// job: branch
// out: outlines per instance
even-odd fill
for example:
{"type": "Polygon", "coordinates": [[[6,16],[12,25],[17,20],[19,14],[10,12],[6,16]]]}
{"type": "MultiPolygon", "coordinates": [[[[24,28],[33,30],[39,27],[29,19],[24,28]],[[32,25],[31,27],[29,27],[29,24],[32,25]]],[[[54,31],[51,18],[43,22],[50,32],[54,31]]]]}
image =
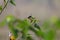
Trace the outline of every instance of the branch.
{"type": "Polygon", "coordinates": [[[9,1],[9,0],[7,2],[1,11],[0,14],[0,16],[6,7],[9,1]]]}

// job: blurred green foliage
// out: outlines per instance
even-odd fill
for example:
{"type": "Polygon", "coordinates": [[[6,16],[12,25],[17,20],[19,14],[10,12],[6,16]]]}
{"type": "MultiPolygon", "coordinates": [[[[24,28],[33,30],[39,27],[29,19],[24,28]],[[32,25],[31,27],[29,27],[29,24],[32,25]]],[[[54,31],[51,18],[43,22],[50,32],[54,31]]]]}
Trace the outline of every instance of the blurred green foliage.
{"type": "Polygon", "coordinates": [[[55,34],[56,36],[56,32],[52,30],[50,30],[47,32],[46,33],[44,37],[44,40],[54,40],[55,34]]]}
{"type": "Polygon", "coordinates": [[[8,15],[4,20],[5,21],[0,22],[0,25],[1,27],[5,25],[5,24],[8,25],[9,28],[12,33],[15,37],[16,39],[19,35],[18,34],[20,31],[22,35],[21,39],[22,37],[22,40],[33,40],[32,36],[31,35],[30,33],[29,35],[29,30],[33,31],[38,37],[41,37],[45,40],[54,40],[54,39],[56,36],[56,30],[59,29],[60,29],[60,19],[56,17],[52,17],[52,19],[46,20],[43,22],[42,26],[39,26],[36,22],[36,25],[34,21],[33,25],[34,24],[33,26],[27,19],[22,20],[17,18],[12,15],[8,15]],[[40,27],[41,27],[41,28],[40,29],[40,27]]]}
{"type": "Polygon", "coordinates": [[[10,15],[9,15],[3,20],[5,21],[0,22],[0,26],[5,26],[3,25],[7,24],[10,30],[15,37],[16,39],[18,36],[18,32],[21,32],[22,34],[22,40],[34,40],[30,37],[32,36],[27,35],[30,33],[28,33],[30,29],[31,30],[37,35],[38,36],[42,35],[41,36],[43,35],[41,30],[38,28],[40,26],[37,26],[37,24],[34,26],[26,19],[23,20],[15,18],[14,16],[10,15]],[[36,29],[37,27],[37,31],[36,29]],[[35,26],[36,26],[36,27],[35,28],[35,26]],[[32,30],[32,29],[33,29],[34,30],[32,30]]]}

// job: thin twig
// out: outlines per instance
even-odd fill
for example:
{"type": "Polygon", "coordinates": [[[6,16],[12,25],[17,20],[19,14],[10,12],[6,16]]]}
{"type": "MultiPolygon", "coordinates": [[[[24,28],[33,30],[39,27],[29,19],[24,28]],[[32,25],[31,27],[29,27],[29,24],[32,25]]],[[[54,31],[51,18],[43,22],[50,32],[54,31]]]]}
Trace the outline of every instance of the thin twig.
{"type": "Polygon", "coordinates": [[[0,16],[6,7],[9,1],[9,0],[7,2],[1,11],[0,14],[0,16]]]}

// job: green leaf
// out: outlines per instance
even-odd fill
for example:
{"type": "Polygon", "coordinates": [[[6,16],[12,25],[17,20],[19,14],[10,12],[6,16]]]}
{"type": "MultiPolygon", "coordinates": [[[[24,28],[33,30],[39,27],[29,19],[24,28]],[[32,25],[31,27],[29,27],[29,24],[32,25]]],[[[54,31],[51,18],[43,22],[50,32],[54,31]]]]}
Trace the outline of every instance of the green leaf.
{"type": "Polygon", "coordinates": [[[22,31],[22,40],[26,40],[27,38],[28,28],[26,26],[22,31]]]}
{"type": "Polygon", "coordinates": [[[7,23],[13,22],[17,19],[13,16],[11,15],[8,15],[8,17],[7,15],[5,19],[7,23]]]}
{"type": "Polygon", "coordinates": [[[14,1],[15,0],[10,0],[10,3],[15,6],[16,5],[14,1]]]}
{"type": "Polygon", "coordinates": [[[0,6],[0,12],[2,10],[2,6],[0,6]]]}
{"type": "Polygon", "coordinates": [[[40,27],[36,22],[34,25],[35,29],[36,28],[40,30],[41,30],[40,27]]]}
{"type": "Polygon", "coordinates": [[[30,25],[28,21],[26,20],[17,20],[17,25],[15,25],[19,28],[24,29],[26,27],[27,29],[30,25]]]}
{"type": "Polygon", "coordinates": [[[30,27],[30,31],[31,30],[38,36],[44,37],[44,32],[42,30],[36,29],[32,27],[30,27]]]}
{"type": "Polygon", "coordinates": [[[23,40],[26,40],[27,39],[27,35],[29,30],[29,26],[26,20],[24,20],[22,24],[23,24],[22,32],[23,38],[23,40]]]}
{"type": "Polygon", "coordinates": [[[16,39],[18,37],[18,33],[14,27],[15,26],[11,23],[8,24],[10,30],[16,39]]]}

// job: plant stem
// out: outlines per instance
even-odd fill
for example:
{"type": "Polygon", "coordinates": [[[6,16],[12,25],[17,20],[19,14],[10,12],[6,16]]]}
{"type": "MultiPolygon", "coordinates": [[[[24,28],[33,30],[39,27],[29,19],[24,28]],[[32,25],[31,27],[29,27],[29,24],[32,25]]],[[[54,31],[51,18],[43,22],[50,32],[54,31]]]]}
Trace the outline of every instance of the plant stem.
{"type": "Polygon", "coordinates": [[[0,15],[1,15],[5,8],[6,8],[9,1],[10,0],[8,0],[6,4],[4,6],[0,13],[0,15]]]}

